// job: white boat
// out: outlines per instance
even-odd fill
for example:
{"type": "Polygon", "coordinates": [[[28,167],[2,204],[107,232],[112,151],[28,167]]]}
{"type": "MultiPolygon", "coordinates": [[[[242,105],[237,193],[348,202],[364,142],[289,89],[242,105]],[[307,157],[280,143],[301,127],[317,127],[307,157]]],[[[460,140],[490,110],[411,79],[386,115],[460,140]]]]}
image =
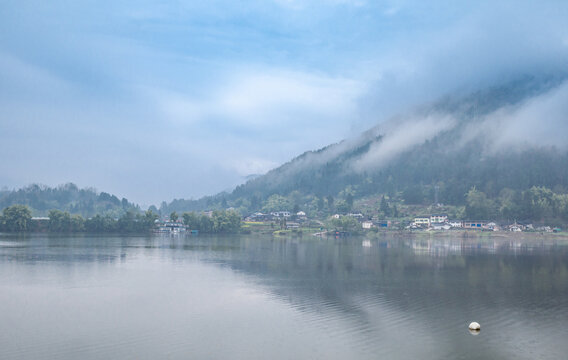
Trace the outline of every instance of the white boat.
{"type": "Polygon", "coordinates": [[[178,234],[187,232],[187,226],[181,223],[177,222],[166,221],[165,223],[161,224],[156,228],[155,228],[153,232],[159,234],[178,234]]]}

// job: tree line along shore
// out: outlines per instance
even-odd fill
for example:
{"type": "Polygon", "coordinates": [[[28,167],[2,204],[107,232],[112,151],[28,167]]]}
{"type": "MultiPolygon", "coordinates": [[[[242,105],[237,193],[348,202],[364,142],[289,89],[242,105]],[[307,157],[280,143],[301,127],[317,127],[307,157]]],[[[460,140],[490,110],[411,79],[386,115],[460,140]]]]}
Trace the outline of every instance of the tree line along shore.
{"type": "MultiPolygon", "coordinates": [[[[539,231],[525,232],[521,234],[514,234],[507,231],[495,232],[478,231],[471,229],[455,229],[451,231],[421,231],[403,226],[393,226],[382,228],[378,226],[367,228],[361,225],[366,221],[358,221],[356,217],[348,216],[331,216],[325,220],[307,219],[301,211],[301,220],[297,216],[263,221],[253,220],[249,217],[242,218],[236,210],[216,210],[205,212],[185,212],[180,215],[173,211],[164,221],[182,224],[185,228],[205,234],[260,234],[282,236],[293,236],[314,235],[325,236],[372,235],[386,232],[420,236],[432,235],[441,236],[476,237],[502,237],[521,236],[526,237],[553,236],[559,239],[565,237],[565,233],[545,234],[539,231]]],[[[13,205],[3,209],[0,215],[0,232],[38,232],[61,233],[85,233],[150,234],[164,223],[157,214],[149,210],[142,212],[127,211],[119,217],[98,214],[86,219],[81,216],[58,210],[50,210],[47,217],[32,217],[32,212],[26,205],[13,205]]]]}
{"type": "MultiPolygon", "coordinates": [[[[32,212],[28,206],[17,204],[4,208],[0,216],[0,232],[42,232],[65,233],[120,233],[137,234],[150,233],[161,223],[159,215],[150,210],[143,212],[138,212],[130,210],[118,217],[98,214],[88,218],[84,218],[80,215],[58,210],[50,210],[47,217],[32,217],[32,212]]],[[[241,229],[241,217],[237,212],[229,210],[221,210],[199,214],[191,212],[182,213],[181,220],[175,211],[170,214],[168,220],[183,222],[189,228],[204,233],[238,233],[241,229]]]]}

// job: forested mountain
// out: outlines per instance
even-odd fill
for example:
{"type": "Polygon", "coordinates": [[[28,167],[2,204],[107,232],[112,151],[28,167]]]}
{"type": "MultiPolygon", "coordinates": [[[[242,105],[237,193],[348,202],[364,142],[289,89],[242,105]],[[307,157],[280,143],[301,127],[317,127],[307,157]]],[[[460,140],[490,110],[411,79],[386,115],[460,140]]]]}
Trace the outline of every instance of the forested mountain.
{"type": "MultiPolygon", "coordinates": [[[[474,185],[494,197],[504,188],[523,189],[536,185],[551,187],[568,185],[568,155],[553,146],[544,146],[515,143],[516,148],[495,144],[503,134],[495,133],[508,130],[487,122],[500,120],[490,118],[494,113],[507,106],[514,106],[535,96],[552,91],[558,86],[558,80],[528,78],[471,95],[462,99],[445,99],[431,106],[372,129],[357,139],[349,140],[312,152],[307,152],[265,175],[236,188],[232,195],[237,197],[255,194],[264,198],[273,193],[284,195],[296,190],[307,194],[336,195],[350,185],[355,196],[402,191],[414,194],[408,201],[419,202],[434,198],[430,196],[432,186],[439,186],[440,201],[455,204],[464,203],[464,194],[474,185]]],[[[550,129],[551,134],[558,130],[550,129]]]]}
{"type": "Polygon", "coordinates": [[[35,184],[16,190],[4,190],[0,191],[0,209],[16,204],[27,205],[32,211],[33,216],[46,216],[50,210],[54,209],[80,215],[84,217],[89,217],[99,214],[104,214],[117,217],[129,210],[140,210],[138,205],[131,203],[125,198],[120,199],[114,195],[104,192],[99,192],[91,188],[79,189],[73,182],[55,187],[51,187],[35,184]]]}
{"type": "Polygon", "coordinates": [[[178,200],[161,206],[166,211],[179,211],[232,206],[243,211],[270,210],[269,200],[279,194],[281,206],[291,209],[294,204],[322,207],[323,199],[334,198],[347,201],[372,196],[384,196],[408,204],[431,204],[436,200],[441,203],[465,207],[468,193],[473,187],[489,199],[505,197],[509,200],[523,198],[523,192],[537,186],[552,190],[557,194],[565,194],[568,187],[568,154],[562,132],[568,129],[568,87],[564,76],[527,76],[504,84],[461,96],[447,97],[435,103],[416,109],[366,131],[358,137],[302,154],[285,164],[236,188],[232,193],[220,194],[194,201],[178,200]]]}

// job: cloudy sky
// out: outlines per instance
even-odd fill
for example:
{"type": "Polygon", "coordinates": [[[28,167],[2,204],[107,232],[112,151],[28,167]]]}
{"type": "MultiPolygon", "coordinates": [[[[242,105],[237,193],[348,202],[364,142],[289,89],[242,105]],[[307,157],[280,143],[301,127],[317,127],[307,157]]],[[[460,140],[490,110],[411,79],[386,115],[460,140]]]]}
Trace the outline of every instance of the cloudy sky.
{"type": "Polygon", "coordinates": [[[406,109],[455,92],[465,92],[504,81],[525,73],[556,73],[568,70],[568,1],[433,1],[299,0],[123,1],[3,0],[0,7],[0,186],[15,188],[36,182],[52,186],[71,181],[82,187],[91,186],[146,205],[176,198],[194,198],[231,188],[248,175],[262,173],[307,150],[313,150],[358,133],[406,109]]]}

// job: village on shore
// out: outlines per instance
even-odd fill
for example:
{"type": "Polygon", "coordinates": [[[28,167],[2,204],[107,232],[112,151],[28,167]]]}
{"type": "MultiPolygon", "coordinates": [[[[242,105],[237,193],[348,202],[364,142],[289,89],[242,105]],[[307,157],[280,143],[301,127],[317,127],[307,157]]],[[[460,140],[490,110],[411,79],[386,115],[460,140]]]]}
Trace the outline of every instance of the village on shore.
{"type": "Polygon", "coordinates": [[[532,233],[536,234],[555,233],[563,233],[561,228],[543,224],[536,224],[514,220],[507,222],[499,221],[465,220],[455,219],[443,213],[420,216],[407,216],[403,218],[379,219],[379,213],[364,215],[360,212],[316,214],[310,217],[305,211],[287,211],[257,212],[244,216],[234,209],[218,210],[199,212],[185,212],[179,216],[175,211],[168,215],[160,216],[149,210],[143,214],[128,212],[118,218],[97,215],[86,220],[79,216],[52,209],[47,217],[32,217],[31,212],[26,206],[14,205],[3,210],[0,220],[0,231],[73,232],[95,232],[137,233],[150,232],[157,234],[173,234],[180,233],[196,235],[200,233],[217,234],[257,233],[279,235],[326,235],[345,236],[383,231],[410,232],[472,232],[532,233]]]}
{"type": "Polygon", "coordinates": [[[334,214],[330,216],[329,221],[324,222],[317,220],[309,219],[304,211],[300,211],[294,214],[288,211],[276,211],[278,212],[265,213],[257,212],[245,217],[244,222],[250,224],[268,223],[277,224],[283,229],[290,230],[313,226],[314,222],[321,225],[331,225],[336,230],[361,232],[362,231],[393,230],[426,231],[440,231],[473,230],[488,232],[526,232],[557,233],[562,232],[561,228],[522,222],[515,220],[509,223],[505,222],[474,220],[463,220],[451,219],[445,214],[433,214],[416,217],[410,221],[369,219],[360,213],[334,214]],[[312,226],[306,226],[311,222],[312,226]]]}

